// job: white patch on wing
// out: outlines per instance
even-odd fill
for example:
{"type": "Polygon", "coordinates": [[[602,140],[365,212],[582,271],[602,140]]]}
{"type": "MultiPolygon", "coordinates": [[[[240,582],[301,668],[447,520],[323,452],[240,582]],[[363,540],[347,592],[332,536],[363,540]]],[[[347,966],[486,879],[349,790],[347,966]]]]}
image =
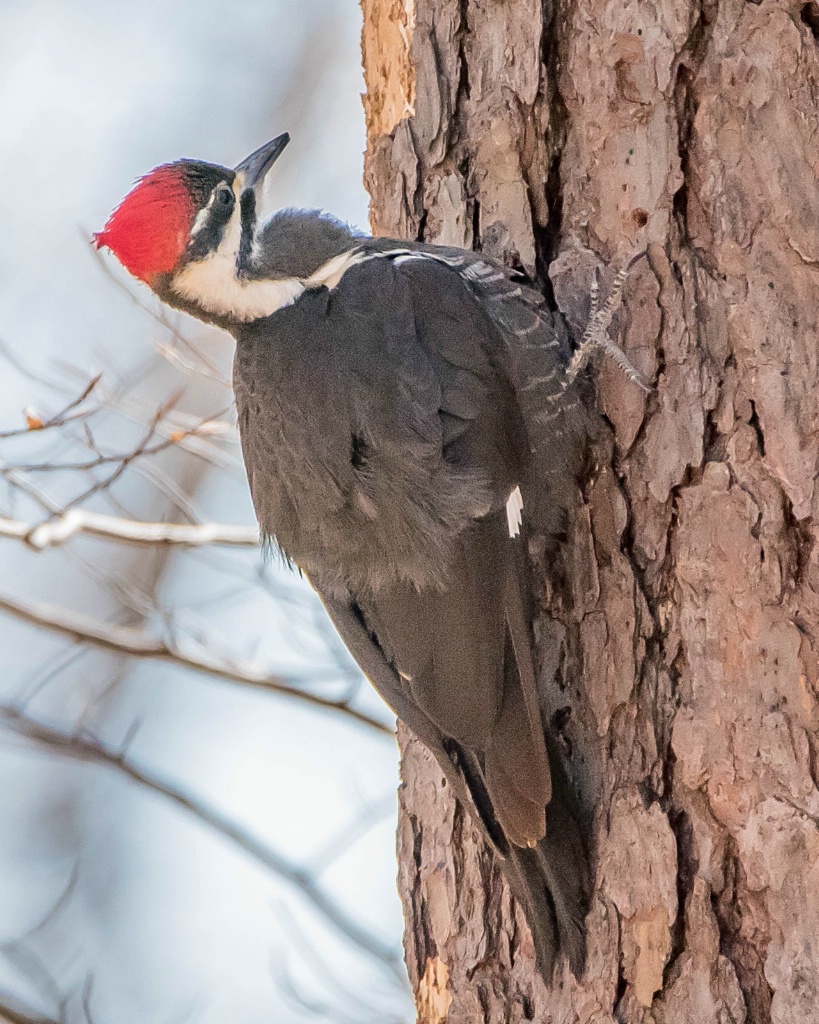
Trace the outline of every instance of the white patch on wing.
{"type": "Polygon", "coordinates": [[[339,284],[346,271],[372,257],[360,249],[354,249],[345,252],[333,258],[316,270],[306,281],[307,287],[315,287],[324,286],[331,290],[335,289],[339,284]]]}
{"type": "Polygon", "coordinates": [[[482,262],[477,262],[473,264],[463,266],[461,272],[464,277],[482,284],[486,284],[506,279],[506,274],[487,264],[482,262]]]}
{"type": "Polygon", "coordinates": [[[507,519],[510,538],[516,538],[519,534],[522,523],[523,501],[521,492],[519,486],[516,486],[510,494],[506,504],[507,519]]]}
{"type": "Polygon", "coordinates": [[[424,253],[410,253],[405,255],[400,255],[394,258],[393,262],[396,266],[400,266],[407,262],[415,260],[422,260],[426,258],[424,253]]]}

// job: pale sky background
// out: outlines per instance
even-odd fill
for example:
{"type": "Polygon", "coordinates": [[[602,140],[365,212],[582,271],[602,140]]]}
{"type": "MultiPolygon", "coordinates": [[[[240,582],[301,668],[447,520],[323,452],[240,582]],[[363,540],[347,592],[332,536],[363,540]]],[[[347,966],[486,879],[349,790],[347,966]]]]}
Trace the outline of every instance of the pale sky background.
{"type": "MultiPolygon", "coordinates": [[[[285,129],[294,139],[276,169],[269,196],[274,205],[322,207],[366,229],[367,197],[361,183],[364,136],[359,40],[360,8],[353,0],[267,0],[263,2],[72,0],[0,0],[0,341],[31,370],[76,392],[79,380],[101,371],[112,384],[150,361],[164,332],[101,268],[87,242],[140,173],[183,155],[231,165],[285,129]]],[[[345,946],[292,891],[222,838],[109,770],[56,759],[0,727],[0,994],[12,993],[34,1008],[56,1016],[55,1000],[64,995],[68,1024],[83,1020],[81,992],[90,977],[95,1024],[356,1021],[410,1020],[408,994],[375,963],[345,946]],[[27,941],[24,961],[13,943],[46,915],[75,871],[77,886],[52,921],[27,941]],[[347,990],[366,992],[366,1005],[358,1005],[347,990]],[[292,980],[304,998],[287,995],[292,980]]],[[[321,882],[354,918],[394,949],[400,944],[401,914],[395,887],[396,748],[390,739],[285,701],[148,662],[135,665],[85,648],[74,661],[69,643],[0,615],[0,695],[6,703],[39,688],[26,710],[67,730],[83,724],[114,747],[132,735],[128,752],[141,764],[204,798],[294,860],[318,862],[336,842],[341,853],[321,875],[321,882]],[[362,814],[368,823],[340,842],[362,814]]],[[[42,555],[0,539],[0,592],[50,602],[103,620],[174,631],[188,643],[204,642],[235,657],[252,657],[278,672],[301,672],[335,663],[313,623],[315,599],[298,577],[269,568],[267,595],[256,585],[261,559],[254,553],[173,554],[162,563],[149,604],[143,599],[155,555],[98,542],[78,541],[42,555]]],[[[227,471],[206,470],[196,482],[195,504],[205,518],[250,525],[254,518],[235,450],[227,471]]],[[[21,425],[23,406],[51,412],[65,399],[0,360],[0,431],[21,425]]],[[[172,514],[145,474],[124,478],[116,496],[132,514],[148,518],[172,514]]],[[[184,379],[162,364],[124,396],[157,406],[184,379]]],[[[0,464],[54,458],[54,439],[35,435],[13,445],[0,443],[0,464]]],[[[224,388],[202,384],[182,404],[201,415],[230,403],[224,388]]],[[[0,513],[36,518],[36,507],[13,498],[0,481],[0,513]]],[[[230,342],[209,336],[201,342],[225,370],[230,365],[230,342]]],[[[112,417],[105,421],[111,443],[130,440],[129,425],[112,417]]],[[[367,688],[356,703],[390,722],[389,712],[367,688]]],[[[150,306],[150,296],[108,262],[118,279],[150,306]]],[[[172,457],[160,464],[170,485],[181,464],[172,457]]],[[[67,494],[77,482],[69,476],[46,481],[67,494]]],[[[182,321],[181,328],[198,341],[202,328],[182,321]]]]}

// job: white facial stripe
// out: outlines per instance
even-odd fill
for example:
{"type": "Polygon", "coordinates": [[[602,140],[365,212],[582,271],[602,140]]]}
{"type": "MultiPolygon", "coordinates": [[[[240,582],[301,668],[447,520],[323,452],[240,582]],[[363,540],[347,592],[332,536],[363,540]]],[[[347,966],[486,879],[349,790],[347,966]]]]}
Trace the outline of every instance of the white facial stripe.
{"type": "Polygon", "coordinates": [[[234,318],[241,322],[248,322],[268,316],[285,306],[292,304],[305,291],[305,283],[299,278],[288,278],[276,280],[249,280],[237,277],[235,253],[232,259],[219,257],[219,250],[203,261],[190,264],[177,275],[172,284],[175,291],[183,298],[214,314],[234,318]]]}
{"type": "Polygon", "coordinates": [[[191,238],[195,237],[204,227],[208,220],[215,200],[216,189],[214,189],[206,206],[198,212],[194,221],[191,231],[191,238]]]}

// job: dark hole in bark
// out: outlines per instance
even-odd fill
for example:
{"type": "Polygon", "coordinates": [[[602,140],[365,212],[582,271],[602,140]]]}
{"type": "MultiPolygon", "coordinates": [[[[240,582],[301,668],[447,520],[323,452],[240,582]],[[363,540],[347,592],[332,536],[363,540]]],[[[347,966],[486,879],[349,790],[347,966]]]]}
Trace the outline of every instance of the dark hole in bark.
{"type": "Polygon", "coordinates": [[[634,222],[640,228],[644,227],[647,225],[649,218],[647,211],[641,208],[636,208],[631,215],[634,222]]]}
{"type": "Polygon", "coordinates": [[[801,20],[810,30],[815,39],[819,40],[819,4],[814,0],[804,4],[801,9],[800,16],[801,20]]]}
{"type": "Polygon", "coordinates": [[[556,710],[552,717],[551,721],[552,731],[560,740],[567,756],[571,759],[573,752],[573,746],[570,734],[567,732],[572,713],[572,709],[568,706],[564,706],[556,710]]]}
{"type": "Polygon", "coordinates": [[[572,714],[572,709],[568,706],[559,708],[555,711],[552,717],[552,725],[555,731],[562,732],[565,728],[572,714]]]}
{"type": "Polygon", "coordinates": [[[624,999],[628,988],[628,984],[623,972],[622,960],[619,967],[617,988],[615,995],[615,1013],[624,999]]]}
{"type": "Polygon", "coordinates": [[[368,446],[366,440],[359,435],[353,434],[351,441],[351,462],[354,469],[359,470],[363,469],[366,465],[368,457],[368,446]]]}

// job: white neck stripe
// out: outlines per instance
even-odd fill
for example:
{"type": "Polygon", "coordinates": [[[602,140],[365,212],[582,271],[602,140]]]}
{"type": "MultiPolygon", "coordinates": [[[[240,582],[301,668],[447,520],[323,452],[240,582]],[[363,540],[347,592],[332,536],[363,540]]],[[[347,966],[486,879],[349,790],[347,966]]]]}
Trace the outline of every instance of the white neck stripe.
{"type": "Polygon", "coordinates": [[[412,259],[429,259],[452,266],[457,265],[457,261],[434,255],[401,248],[369,253],[360,249],[353,249],[332,258],[306,278],[248,279],[237,275],[237,259],[241,237],[241,224],[238,207],[231,219],[220,246],[203,260],[189,264],[172,280],[172,288],[179,296],[208,312],[245,322],[264,318],[293,303],[308,289],[318,287],[337,288],[346,272],[358,264],[377,258],[393,258],[397,265],[412,259]]]}

